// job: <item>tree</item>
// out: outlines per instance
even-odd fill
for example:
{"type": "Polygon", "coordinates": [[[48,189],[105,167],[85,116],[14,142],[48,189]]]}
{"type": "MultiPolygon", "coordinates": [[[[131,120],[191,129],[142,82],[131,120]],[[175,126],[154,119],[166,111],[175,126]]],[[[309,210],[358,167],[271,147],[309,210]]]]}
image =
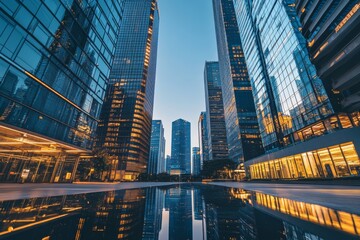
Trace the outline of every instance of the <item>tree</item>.
{"type": "Polygon", "coordinates": [[[98,180],[103,180],[104,177],[107,177],[102,175],[105,173],[107,176],[107,174],[111,168],[111,166],[112,162],[111,157],[106,150],[102,149],[98,149],[94,151],[93,152],[93,157],[91,163],[91,169],[92,169],[93,169],[93,174],[91,170],[89,174],[93,176],[92,177],[98,180]]]}
{"type": "Polygon", "coordinates": [[[238,164],[228,159],[221,159],[217,160],[211,160],[204,162],[203,167],[201,174],[204,178],[216,178],[227,179],[231,179],[231,172],[236,169],[236,168],[238,164]]]}

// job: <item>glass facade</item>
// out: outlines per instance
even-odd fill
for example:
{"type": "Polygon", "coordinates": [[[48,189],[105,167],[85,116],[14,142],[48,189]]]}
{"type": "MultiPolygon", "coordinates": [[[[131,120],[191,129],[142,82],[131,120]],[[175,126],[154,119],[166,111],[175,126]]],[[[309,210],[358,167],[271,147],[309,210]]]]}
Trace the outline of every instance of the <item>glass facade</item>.
{"type": "Polygon", "coordinates": [[[201,168],[200,150],[200,148],[198,147],[193,147],[192,150],[192,175],[197,176],[200,174],[201,168]]]}
{"type": "Polygon", "coordinates": [[[121,18],[122,1],[55,1],[27,1],[0,1],[0,80],[0,118],[2,122],[78,146],[90,149],[93,142],[112,62],[121,18]]]}
{"type": "Polygon", "coordinates": [[[182,119],[178,119],[172,123],[172,136],[171,155],[170,174],[191,174],[191,133],[190,135],[191,129],[191,123],[182,119]]]}
{"type": "Polygon", "coordinates": [[[360,176],[360,160],[353,143],[349,142],[338,145],[331,146],[324,148],[285,157],[278,159],[274,159],[270,161],[260,163],[256,163],[250,166],[250,174],[252,179],[287,179],[310,178],[335,178],[351,176],[360,176]]]}
{"type": "Polygon", "coordinates": [[[236,9],[238,22],[253,91],[263,145],[266,151],[271,151],[285,145],[285,136],[334,113],[323,85],[316,73],[316,68],[312,65],[306,46],[306,42],[300,32],[301,26],[296,16],[293,1],[243,1],[235,0],[236,9]]]}
{"type": "Polygon", "coordinates": [[[360,93],[360,64],[358,60],[360,53],[360,43],[358,35],[359,29],[359,16],[360,4],[357,0],[348,1],[332,0],[310,1],[298,0],[296,3],[296,10],[302,26],[301,32],[306,39],[311,58],[317,69],[318,74],[322,78],[323,82],[334,108],[338,111],[359,111],[360,107],[360,101],[358,97],[360,93]]]}
{"type": "Polygon", "coordinates": [[[261,143],[254,102],[252,94],[252,88],[250,83],[239,33],[233,1],[231,0],[213,0],[213,4],[215,23],[216,34],[218,50],[220,74],[224,106],[224,113],[225,117],[229,158],[236,162],[241,163],[247,160],[262,154],[263,150],[261,143]]]}
{"type": "Polygon", "coordinates": [[[0,1],[0,125],[14,129],[14,133],[1,131],[0,136],[6,138],[10,144],[0,149],[0,172],[4,173],[9,171],[10,176],[4,176],[6,181],[19,178],[21,171],[30,169],[30,176],[26,181],[54,181],[73,180],[73,169],[77,167],[76,154],[85,153],[92,148],[111,68],[121,22],[124,1],[88,1],[72,0],[64,1],[56,0],[46,1],[25,0],[21,1],[0,1]],[[23,144],[27,154],[18,151],[19,144],[23,144]],[[15,138],[19,130],[24,135],[20,138],[15,138]],[[38,141],[31,144],[30,138],[38,141]]]}
{"type": "Polygon", "coordinates": [[[222,93],[220,76],[219,69],[219,62],[206,62],[205,65],[204,75],[205,91],[205,97],[207,117],[207,128],[209,152],[209,160],[228,159],[228,148],[226,134],[226,129],[224,115],[224,110],[222,93]]]}
{"type": "Polygon", "coordinates": [[[151,139],[150,148],[150,156],[149,158],[147,172],[150,174],[157,174],[165,172],[165,145],[164,130],[163,125],[161,120],[153,120],[152,123],[151,139]]]}
{"type": "Polygon", "coordinates": [[[198,122],[198,134],[199,138],[200,154],[201,165],[203,165],[204,162],[209,160],[209,147],[208,136],[207,117],[207,113],[205,112],[201,112],[198,122]]]}
{"type": "Polygon", "coordinates": [[[159,23],[159,14],[156,0],[129,0],[125,2],[123,18],[116,48],[114,61],[110,76],[110,84],[107,91],[99,125],[97,147],[107,149],[109,154],[117,158],[114,163],[116,170],[109,178],[116,180],[134,180],[141,173],[146,172],[149,155],[155,80],[159,23]]]}

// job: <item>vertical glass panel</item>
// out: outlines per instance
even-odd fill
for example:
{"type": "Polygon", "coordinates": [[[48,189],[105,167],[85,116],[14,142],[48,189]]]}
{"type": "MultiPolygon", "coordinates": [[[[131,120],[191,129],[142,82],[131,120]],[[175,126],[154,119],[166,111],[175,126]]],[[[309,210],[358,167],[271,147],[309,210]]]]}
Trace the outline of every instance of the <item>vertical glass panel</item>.
{"type": "Polygon", "coordinates": [[[299,174],[298,173],[297,168],[295,164],[294,159],[293,157],[287,157],[288,164],[290,169],[291,177],[294,178],[298,178],[299,174]]]}
{"type": "Polygon", "coordinates": [[[345,176],[349,176],[350,174],[349,170],[345,161],[342,154],[340,147],[330,147],[329,150],[331,154],[332,158],[336,168],[337,173],[339,176],[340,177],[345,176]]]}
{"type": "Polygon", "coordinates": [[[318,166],[316,161],[312,152],[308,152],[307,155],[308,160],[310,164],[312,171],[314,177],[319,177],[319,170],[318,170],[320,166],[318,166]]]}
{"type": "Polygon", "coordinates": [[[277,159],[274,161],[275,167],[275,172],[278,178],[283,178],[281,171],[280,161],[277,159]]]}
{"type": "Polygon", "coordinates": [[[341,148],[344,156],[350,169],[352,175],[359,176],[360,176],[360,161],[357,153],[353,144],[351,143],[341,144],[341,148]]]}
{"type": "Polygon", "coordinates": [[[283,178],[291,178],[291,176],[290,172],[286,158],[282,158],[281,160],[280,158],[282,169],[283,178]]]}
{"type": "Polygon", "coordinates": [[[304,164],[302,160],[301,155],[295,155],[294,160],[298,170],[299,174],[298,178],[305,178],[307,177],[304,164]]]}
{"type": "Polygon", "coordinates": [[[301,154],[301,156],[303,160],[304,165],[307,175],[307,177],[312,178],[314,177],[312,169],[307,156],[306,153],[302,153],[304,154],[301,154]]]}
{"type": "Polygon", "coordinates": [[[337,175],[331,158],[329,153],[327,149],[325,149],[317,151],[317,153],[320,159],[322,167],[324,171],[325,176],[330,178],[337,177],[337,175]]]}
{"type": "Polygon", "coordinates": [[[339,119],[342,126],[342,128],[351,128],[352,126],[352,124],[349,117],[348,116],[344,114],[345,115],[339,115],[339,119]]]}

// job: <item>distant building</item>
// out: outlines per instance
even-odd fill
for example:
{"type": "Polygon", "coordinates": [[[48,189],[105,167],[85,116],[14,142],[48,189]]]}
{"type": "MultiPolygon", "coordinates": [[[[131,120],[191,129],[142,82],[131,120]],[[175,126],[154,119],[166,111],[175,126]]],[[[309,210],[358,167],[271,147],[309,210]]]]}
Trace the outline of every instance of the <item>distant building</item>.
{"type": "Polygon", "coordinates": [[[166,171],[165,166],[165,145],[164,130],[163,125],[161,120],[153,120],[152,123],[151,143],[150,146],[150,156],[149,158],[147,172],[150,174],[158,174],[166,171]]]}
{"type": "Polygon", "coordinates": [[[191,147],[190,122],[182,119],[178,119],[172,123],[172,136],[171,159],[171,165],[170,174],[191,174],[191,147]]]}
{"type": "Polygon", "coordinates": [[[170,174],[171,166],[171,156],[169,155],[167,155],[165,159],[166,169],[166,173],[170,174]]]}
{"type": "Polygon", "coordinates": [[[228,147],[226,133],[226,127],[224,113],[224,109],[222,93],[221,82],[219,70],[219,62],[206,62],[204,72],[205,97],[207,118],[206,117],[207,131],[208,137],[207,137],[209,149],[209,160],[229,159],[228,151],[228,147]]]}
{"type": "Polygon", "coordinates": [[[213,0],[213,4],[215,23],[219,62],[220,76],[222,88],[222,93],[224,105],[224,109],[229,155],[230,159],[240,164],[248,160],[260,155],[264,152],[262,147],[253,95],[247,68],[243,51],[243,45],[240,39],[239,30],[236,19],[234,4],[232,0],[213,0]]]}
{"type": "Polygon", "coordinates": [[[125,2],[123,21],[121,25],[120,32],[115,53],[115,57],[110,75],[110,84],[107,91],[99,125],[97,147],[101,149],[107,149],[110,155],[115,157],[114,165],[110,175],[111,180],[135,180],[139,174],[146,172],[149,156],[152,120],[156,67],[159,21],[159,14],[156,0],[133,0],[125,2]]]}
{"type": "Polygon", "coordinates": [[[194,175],[196,176],[200,174],[201,168],[200,150],[200,148],[198,147],[193,147],[192,150],[192,175],[194,175]]]}
{"type": "Polygon", "coordinates": [[[208,138],[207,119],[207,113],[205,112],[201,112],[198,122],[198,135],[199,141],[200,153],[201,169],[202,167],[204,162],[208,161],[209,159],[209,147],[208,138]]]}

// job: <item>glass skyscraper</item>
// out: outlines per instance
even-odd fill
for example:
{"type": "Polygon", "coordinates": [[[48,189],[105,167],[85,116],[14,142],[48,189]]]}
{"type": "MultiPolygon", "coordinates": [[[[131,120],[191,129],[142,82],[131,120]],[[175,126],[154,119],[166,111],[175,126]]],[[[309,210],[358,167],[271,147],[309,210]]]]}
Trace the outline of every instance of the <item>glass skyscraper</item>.
{"type": "Polygon", "coordinates": [[[115,57],[112,69],[110,75],[110,83],[107,91],[99,125],[97,147],[107,149],[110,155],[114,157],[113,165],[114,169],[109,176],[113,180],[135,180],[139,174],[146,172],[149,155],[151,131],[154,93],[156,65],[159,21],[159,14],[156,0],[126,0],[124,8],[123,20],[121,26],[115,53],[115,57]]]}
{"type": "MultiPolygon", "coordinates": [[[[325,85],[318,75],[322,68],[317,69],[313,63],[307,47],[312,42],[307,42],[303,35],[305,30],[297,14],[296,4],[294,0],[282,1],[271,0],[267,1],[234,0],[242,43],[253,91],[263,145],[266,151],[265,155],[253,159],[245,164],[252,178],[330,178],[360,175],[360,163],[358,155],[360,150],[359,127],[359,120],[356,114],[349,119],[349,115],[337,111],[327,93],[325,85]]],[[[320,19],[314,18],[310,24],[314,24],[320,19]]],[[[325,4],[330,4],[331,1],[321,1],[325,4]]]]}
{"type": "Polygon", "coordinates": [[[161,120],[153,120],[152,123],[151,141],[150,148],[150,156],[149,158],[147,172],[150,174],[157,174],[162,173],[166,171],[165,166],[165,145],[164,130],[163,125],[161,120]]]}
{"type": "Polygon", "coordinates": [[[347,112],[357,111],[356,116],[360,108],[360,63],[359,59],[360,51],[360,43],[358,35],[359,31],[359,16],[360,2],[355,0],[349,1],[328,0],[312,1],[297,0],[296,3],[296,10],[302,26],[301,32],[306,39],[311,58],[317,69],[317,72],[322,80],[326,89],[331,102],[336,111],[347,112]]]}
{"type": "Polygon", "coordinates": [[[192,175],[196,176],[200,174],[201,168],[200,150],[200,148],[198,147],[193,147],[192,150],[192,175]]]}
{"type": "Polygon", "coordinates": [[[205,93],[206,110],[208,118],[206,119],[208,139],[209,153],[209,160],[228,159],[228,148],[226,134],[226,129],[224,115],[224,110],[220,76],[219,69],[219,62],[206,62],[205,65],[204,75],[205,93]]]}
{"type": "Polygon", "coordinates": [[[84,1],[76,0],[62,1],[58,0],[46,1],[27,0],[25,1],[0,1],[0,141],[6,143],[0,150],[0,181],[20,181],[21,172],[30,172],[24,181],[44,182],[72,181],[81,155],[87,155],[92,147],[108,80],[119,33],[124,1],[84,1]]]}
{"type": "Polygon", "coordinates": [[[220,74],[224,106],[224,112],[226,125],[227,139],[230,159],[238,163],[242,163],[247,160],[257,156],[263,153],[254,102],[252,94],[252,89],[248,75],[237,23],[233,1],[231,0],[213,0],[213,4],[215,23],[216,34],[218,50],[220,74]]]}
{"type": "Polygon", "coordinates": [[[201,164],[202,166],[204,162],[209,160],[209,151],[208,138],[207,119],[207,113],[205,112],[201,112],[198,122],[198,136],[199,140],[200,154],[201,164]]]}
{"type": "Polygon", "coordinates": [[[182,119],[178,119],[172,123],[172,136],[171,155],[170,174],[174,175],[181,174],[191,174],[191,136],[190,134],[191,130],[190,126],[191,126],[190,122],[182,119]]]}

